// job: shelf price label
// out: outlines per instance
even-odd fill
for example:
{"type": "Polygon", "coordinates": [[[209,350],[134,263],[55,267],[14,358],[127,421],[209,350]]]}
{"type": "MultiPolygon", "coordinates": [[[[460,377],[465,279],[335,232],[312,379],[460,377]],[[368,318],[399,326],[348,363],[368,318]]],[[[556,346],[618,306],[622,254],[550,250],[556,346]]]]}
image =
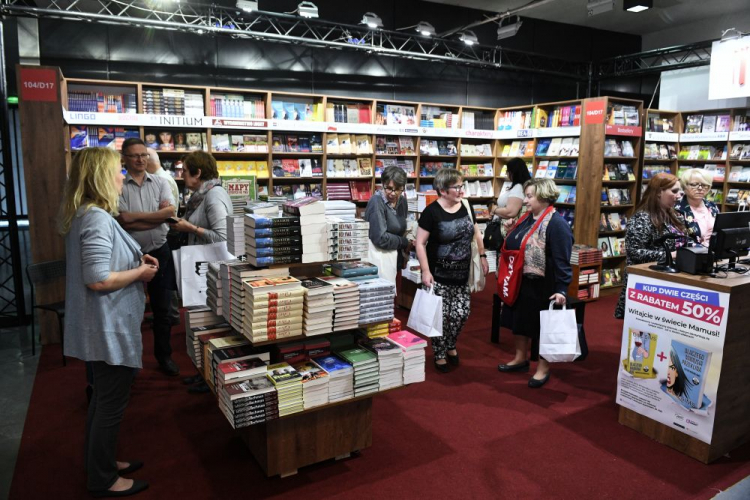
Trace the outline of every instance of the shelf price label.
{"type": "Polygon", "coordinates": [[[675,133],[659,132],[646,132],[645,137],[647,141],[668,142],[678,142],[679,138],[679,134],[675,133]]]}
{"type": "Polygon", "coordinates": [[[518,139],[519,138],[528,138],[532,137],[532,130],[530,129],[520,129],[516,131],[518,139]]]}
{"type": "Polygon", "coordinates": [[[58,102],[58,84],[56,71],[52,69],[24,68],[20,68],[21,94],[21,98],[25,101],[48,102],[58,102]]]}
{"type": "Polygon", "coordinates": [[[729,133],[729,140],[732,141],[743,141],[750,140],[750,131],[734,131],[729,133]]]}
{"type": "Polygon", "coordinates": [[[729,132],[711,132],[709,133],[686,133],[680,134],[680,142],[692,142],[715,141],[723,142],[728,141],[729,132]]]}

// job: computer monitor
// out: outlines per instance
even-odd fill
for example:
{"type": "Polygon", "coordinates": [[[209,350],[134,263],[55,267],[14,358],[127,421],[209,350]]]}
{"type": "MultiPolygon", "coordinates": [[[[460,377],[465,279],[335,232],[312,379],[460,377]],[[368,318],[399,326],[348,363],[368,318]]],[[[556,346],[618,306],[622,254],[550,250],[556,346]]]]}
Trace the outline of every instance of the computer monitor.
{"type": "Polygon", "coordinates": [[[716,218],[714,224],[713,233],[710,240],[709,250],[714,256],[714,261],[725,259],[730,259],[729,267],[733,268],[738,257],[747,255],[750,247],[750,212],[747,211],[743,212],[731,212],[719,213],[716,218]]]}

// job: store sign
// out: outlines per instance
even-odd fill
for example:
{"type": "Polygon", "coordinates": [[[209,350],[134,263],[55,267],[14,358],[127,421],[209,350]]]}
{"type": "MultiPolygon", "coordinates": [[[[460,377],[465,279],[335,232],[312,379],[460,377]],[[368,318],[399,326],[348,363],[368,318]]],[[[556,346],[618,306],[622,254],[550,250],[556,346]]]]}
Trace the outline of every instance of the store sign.
{"type": "Polygon", "coordinates": [[[616,135],[621,136],[640,137],[642,134],[642,128],[638,126],[612,125],[606,125],[605,130],[606,135],[616,135]]]}
{"type": "Polygon", "coordinates": [[[22,101],[54,102],[58,101],[58,91],[57,74],[55,70],[51,69],[39,69],[22,67],[20,70],[21,92],[21,97],[22,101]]]}
{"type": "Polygon", "coordinates": [[[604,123],[605,105],[605,100],[596,100],[592,101],[586,101],[586,107],[584,117],[584,125],[600,124],[604,123]]]}
{"type": "Polygon", "coordinates": [[[728,313],[729,294],[631,274],[628,278],[626,294],[626,310],[623,330],[616,402],[620,405],[709,444],[712,437],[717,399],[728,313]]]}
{"type": "Polygon", "coordinates": [[[680,142],[706,142],[710,141],[717,142],[725,142],[728,140],[729,134],[728,132],[710,132],[706,133],[686,133],[680,134],[679,138],[680,142]]]}
{"type": "Polygon", "coordinates": [[[709,99],[724,99],[750,97],[750,36],[737,39],[713,42],[712,47],[709,77],[709,99]]]}

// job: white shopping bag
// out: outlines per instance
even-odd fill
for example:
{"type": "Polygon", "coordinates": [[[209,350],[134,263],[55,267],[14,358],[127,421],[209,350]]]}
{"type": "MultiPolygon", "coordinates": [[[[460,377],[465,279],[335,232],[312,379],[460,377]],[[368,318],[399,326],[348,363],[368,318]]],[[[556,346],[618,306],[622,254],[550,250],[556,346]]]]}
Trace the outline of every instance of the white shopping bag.
{"type": "Polygon", "coordinates": [[[368,261],[378,267],[378,276],[390,282],[395,284],[397,272],[397,254],[398,250],[384,250],[377,247],[369,240],[368,251],[368,261]]]}
{"type": "Polygon", "coordinates": [[[553,309],[554,301],[551,301],[548,310],[540,312],[540,334],[539,355],[549,362],[573,362],[581,353],[578,337],[578,331],[575,313],[574,309],[567,309],[564,305],[562,310],[553,309]]]}
{"type": "Polygon", "coordinates": [[[432,286],[428,291],[421,289],[417,289],[408,320],[407,326],[417,332],[429,337],[437,337],[442,336],[443,326],[443,306],[442,297],[434,294],[432,286]]]}

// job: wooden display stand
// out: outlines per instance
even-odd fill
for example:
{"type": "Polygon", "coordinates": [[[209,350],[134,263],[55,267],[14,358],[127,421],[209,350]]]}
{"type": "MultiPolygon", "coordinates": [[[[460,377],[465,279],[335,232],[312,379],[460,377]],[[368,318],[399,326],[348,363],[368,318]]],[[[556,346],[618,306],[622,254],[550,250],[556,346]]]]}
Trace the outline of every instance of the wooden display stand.
{"type": "Polygon", "coordinates": [[[685,273],[667,274],[651,270],[648,263],[628,267],[628,273],[680,284],[693,286],[730,294],[729,306],[718,392],[716,396],[714,426],[710,445],[624,407],[620,407],[619,422],[685,454],[705,463],[712,462],[750,440],[750,394],[747,390],[748,375],[746,353],[750,352],[750,337],[747,333],[747,326],[750,321],[750,304],[746,298],[750,290],[750,277],[731,273],[726,279],[690,275],[685,273]]]}
{"type": "Polygon", "coordinates": [[[239,429],[239,433],[267,476],[279,475],[283,477],[295,474],[299,468],[327,460],[347,458],[351,453],[372,446],[372,395],[331,404],[255,425],[239,429]]]}

